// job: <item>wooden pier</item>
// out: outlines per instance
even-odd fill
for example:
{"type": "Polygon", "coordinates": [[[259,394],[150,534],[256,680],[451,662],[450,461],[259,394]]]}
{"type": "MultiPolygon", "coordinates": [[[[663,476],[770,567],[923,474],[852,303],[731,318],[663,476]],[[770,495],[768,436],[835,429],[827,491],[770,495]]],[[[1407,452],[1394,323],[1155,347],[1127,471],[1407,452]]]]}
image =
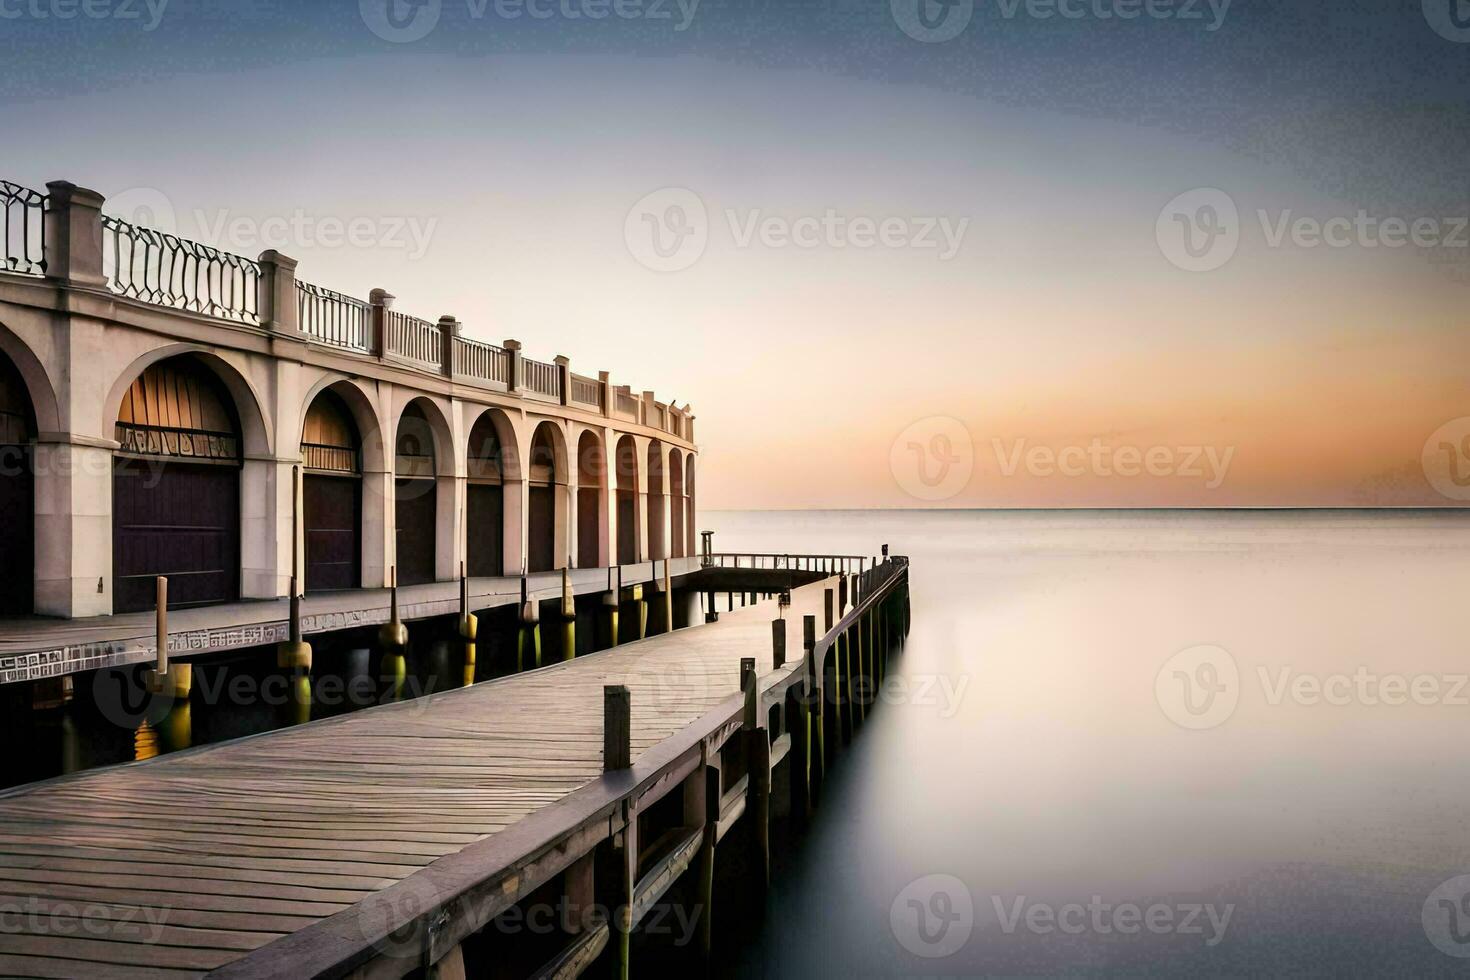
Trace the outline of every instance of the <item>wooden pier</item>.
{"type": "MultiPolygon", "coordinates": [[[[777,809],[797,820],[810,813],[835,750],[869,711],[891,650],[907,631],[908,562],[889,558],[857,575],[836,574],[791,591],[789,607],[774,600],[724,612],[716,621],[474,686],[151,760],[63,777],[0,795],[0,974],[45,977],[221,976],[225,977],[462,976],[491,943],[498,960],[525,964],[515,975],[575,977],[593,965],[625,977],[633,967],[630,939],[644,917],[676,883],[696,896],[700,945],[707,951],[719,897],[713,894],[715,863],[739,825],[740,860],[762,880],[769,874],[770,823],[777,809]],[[531,903],[555,903],[554,929],[535,941],[485,928],[531,903]]],[[[758,584],[779,565],[754,558],[743,572],[758,584]]]]}

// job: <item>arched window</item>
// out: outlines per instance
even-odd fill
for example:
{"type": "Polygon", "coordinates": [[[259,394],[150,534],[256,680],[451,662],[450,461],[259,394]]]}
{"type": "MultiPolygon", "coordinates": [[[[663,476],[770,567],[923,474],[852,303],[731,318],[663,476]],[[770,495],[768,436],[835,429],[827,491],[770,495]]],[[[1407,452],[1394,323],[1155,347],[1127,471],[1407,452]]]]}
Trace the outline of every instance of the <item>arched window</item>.
{"type": "Polygon", "coordinates": [[[592,430],[584,430],[579,438],[577,454],[578,478],[577,510],[578,518],[578,567],[591,568],[600,566],[600,541],[604,506],[603,502],[605,462],[601,438],[592,430]]]}

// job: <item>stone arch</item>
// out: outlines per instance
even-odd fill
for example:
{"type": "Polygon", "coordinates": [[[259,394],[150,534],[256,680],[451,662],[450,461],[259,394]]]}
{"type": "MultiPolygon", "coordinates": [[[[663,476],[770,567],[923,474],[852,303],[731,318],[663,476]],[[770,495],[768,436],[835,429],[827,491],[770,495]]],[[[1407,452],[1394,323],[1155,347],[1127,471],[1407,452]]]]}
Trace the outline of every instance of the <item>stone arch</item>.
{"type": "MultiPolygon", "coordinates": [[[[24,340],[0,323],[0,352],[9,362],[24,385],[28,399],[36,433],[53,433],[63,430],[55,388],[46,368],[24,340]]],[[[110,431],[110,426],[102,431],[110,431]]]]}
{"type": "Polygon", "coordinates": [[[235,364],[210,349],[194,344],[174,344],[152,350],[134,359],[116,380],[105,403],[101,432],[113,432],[116,411],[126,393],[148,368],[160,362],[186,356],[196,359],[211,371],[228,392],[240,426],[243,453],[244,457],[267,458],[274,455],[270,419],[265,407],[266,403],[252,381],[243,374],[235,364]]]}

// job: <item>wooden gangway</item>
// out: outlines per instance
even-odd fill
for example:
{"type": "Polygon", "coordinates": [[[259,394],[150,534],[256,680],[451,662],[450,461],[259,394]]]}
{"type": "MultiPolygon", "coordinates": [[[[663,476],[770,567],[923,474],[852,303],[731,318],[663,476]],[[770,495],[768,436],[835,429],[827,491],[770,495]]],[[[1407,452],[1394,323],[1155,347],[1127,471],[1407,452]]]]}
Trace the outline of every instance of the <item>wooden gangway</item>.
{"type": "Polygon", "coordinates": [[[898,558],[853,577],[837,576],[794,590],[789,610],[772,600],[720,615],[720,620],[478,685],[150,760],[67,776],[0,794],[0,909],[10,913],[0,932],[0,974],[37,977],[232,976],[397,976],[425,967],[451,977],[463,966],[459,944],[512,905],[561,875],[568,895],[591,900],[593,851],[615,846],[627,874],[594,884],[627,913],[600,928],[570,924],[568,944],[548,970],[571,977],[604,952],[627,969],[627,936],[643,913],[694,860],[712,860],[716,843],[748,807],[764,821],[772,773],[782,760],[805,807],[840,730],[854,718],[853,677],[880,677],[886,637],[901,635],[906,617],[907,563],[898,558]],[[639,814],[674,790],[684,792],[683,822],[656,841],[640,841],[639,814]],[[629,766],[604,769],[617,737],[605,723],[609,687],[627,689],[629,766]],[[742,779],[721,778],[721,753],[743,738],[752,747],[742,779]]]}

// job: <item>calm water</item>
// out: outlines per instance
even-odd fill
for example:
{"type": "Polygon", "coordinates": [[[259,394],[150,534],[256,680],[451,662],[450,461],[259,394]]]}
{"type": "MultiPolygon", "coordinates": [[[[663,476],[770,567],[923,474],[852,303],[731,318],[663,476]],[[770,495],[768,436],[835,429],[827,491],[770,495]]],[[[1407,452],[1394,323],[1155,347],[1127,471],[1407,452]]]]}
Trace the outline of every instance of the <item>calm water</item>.
{"type": "Polygon", "coordinates": [[[1470,513],[1302,514],[835,512],[701,515],[718,549],[871,552],[883,541],[913,558],[913,632],[899,666],[910,696],[881,706],[840,764],[812,834],[786,859],[757,937],[726,960],[738,976],[1019,975],[1464,975],[1469,965],[1470,929],[1470,875],[1470,695],[1464,611],[1470,590],[1470,513]]]}

